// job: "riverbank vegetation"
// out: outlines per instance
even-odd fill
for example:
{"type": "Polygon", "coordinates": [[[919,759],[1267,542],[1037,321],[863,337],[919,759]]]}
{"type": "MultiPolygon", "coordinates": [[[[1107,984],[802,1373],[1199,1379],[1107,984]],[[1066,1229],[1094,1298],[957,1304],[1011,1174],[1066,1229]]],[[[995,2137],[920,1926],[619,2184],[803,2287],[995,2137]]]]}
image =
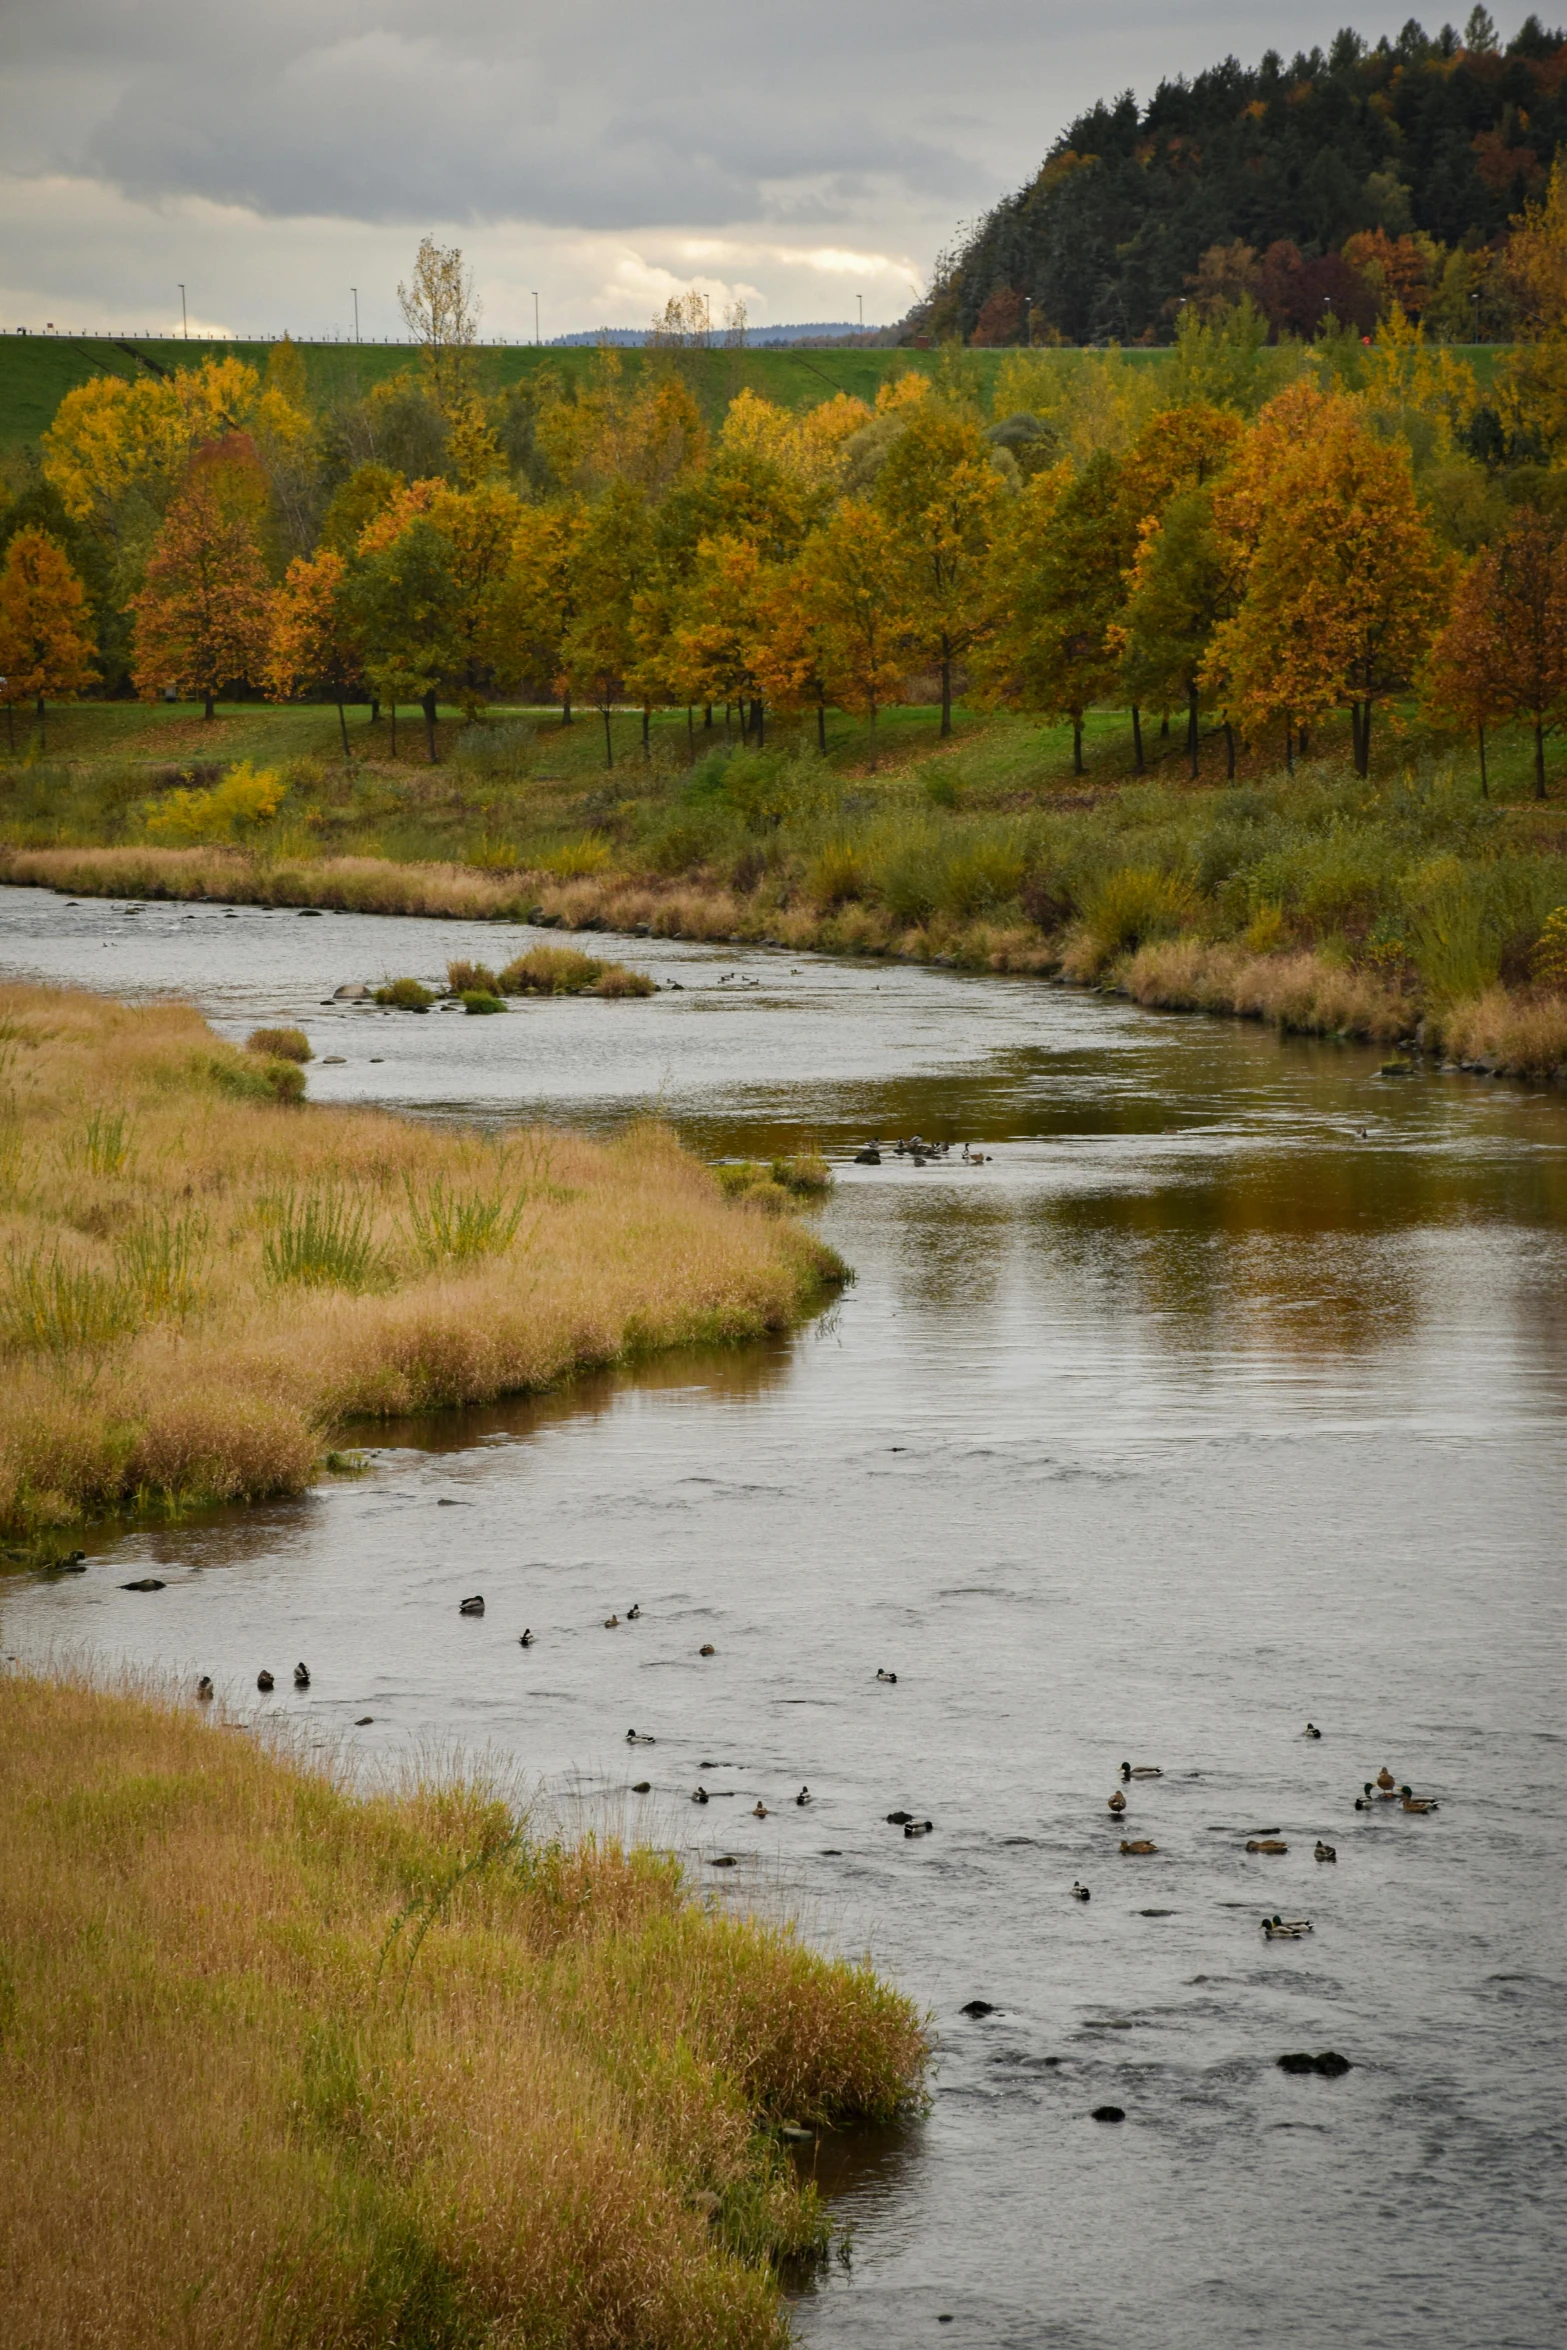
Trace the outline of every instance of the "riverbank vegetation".
{"type": "Polygon", "coordinates": [[[85,1518],[298,1491],[312,1478],[330,1431],[345,1421],[521,1393],[649,1348],[754,1335],[798,1318],[839,1270],[830,1252],[798,1224],[726,1203],[717,1179],[651,1123],[604,1147],[553,1130],[480,1141],[387,1116],[302,1106],[304,1070],[264,1031],[254,1052],[225,1046],[184,1006],[135,1010],[83,993],[11,986],[0,991],[0,1339],[7,1395],[0,1416],[0,1526],[34,1539],[85,1518]]]}
{"type": "Polygon", "coordinates": [[[250,2345],[595,2345],[597,2350],[781,2350],[788,2333],[772,2264],[822,2252],[829,2221],[782,2151],[777,2128],[890,2119],[918,2092],[927,2049],[919,2017],[864,1966],[815,1955],[792,1931],[703,1901],[672,1858],[604,1834],[554,1835],[503,1790],[473,1782],[361,1795],[238,1730],[149,1697],[10,1675],[0,1705],[0,2070],[7,2121],[0,2158],[0,2271],[9,2339],[32,2350],[250,2345]]]}

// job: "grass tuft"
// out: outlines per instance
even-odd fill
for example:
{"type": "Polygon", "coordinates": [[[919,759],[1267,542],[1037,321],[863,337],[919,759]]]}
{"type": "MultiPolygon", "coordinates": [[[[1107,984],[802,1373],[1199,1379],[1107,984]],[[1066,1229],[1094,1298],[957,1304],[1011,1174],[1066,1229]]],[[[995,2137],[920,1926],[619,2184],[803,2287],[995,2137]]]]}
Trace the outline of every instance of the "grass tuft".
{"type": "Polygon", "coordinates": [[[253,1030],[246,1040],[246,1051],[303,1065],[315,1058],[306,1033],[298,1027],[280,1027],[264,1027],[253,1030]]]}
{"type": "Polygon", "coordinates": [[[267,1277],[272,1283],[341,1288],[356,1293],[381,1284],[385,1268],[373,1234],[371,1211],[367,1201],[331,1189],[299,1195],[291,1192],[261,1205],[265,1228],[261,1248],[267,1277]]]}
{"type": "Polygon", "coordinates": [[[428,1011],[436,1000],[436,995],[415,978],[406,976],[383,984],[374,991],[374,1002],[387,1007],[420,1012],[428,1011]]]}

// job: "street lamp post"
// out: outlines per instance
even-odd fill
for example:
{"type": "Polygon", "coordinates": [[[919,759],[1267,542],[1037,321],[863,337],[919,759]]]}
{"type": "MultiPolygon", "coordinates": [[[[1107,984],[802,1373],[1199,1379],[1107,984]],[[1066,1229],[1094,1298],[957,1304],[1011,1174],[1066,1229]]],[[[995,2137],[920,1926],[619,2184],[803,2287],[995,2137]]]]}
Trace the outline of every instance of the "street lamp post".
{"type": "Polygon", "coordinates": [[[858,305],[859,328],[863,332],[863,294],[857,294],[856,298],[858,305]]]}
{"type": "Polygon", "coordinates": [[[535,346],[538,346],[540,340],[539,323],[539,296],[537,290],[531,290],[535,311],[535,346]]]}
{"type": "Polygon", "coordinates": [[[353,302],[353,308],[355,332],[354,340],[357,346],[361,341],[360,333],[357,292],[357,287],[353,287],[351,291],[353,302]]]}
{"type": "Polygon", "coordinates": [[[188,327],[188,314],[186,302],[186,288],[183,282],[179,286],[182,302],[182,328],[184,339],[189,340],[188,327]]]}

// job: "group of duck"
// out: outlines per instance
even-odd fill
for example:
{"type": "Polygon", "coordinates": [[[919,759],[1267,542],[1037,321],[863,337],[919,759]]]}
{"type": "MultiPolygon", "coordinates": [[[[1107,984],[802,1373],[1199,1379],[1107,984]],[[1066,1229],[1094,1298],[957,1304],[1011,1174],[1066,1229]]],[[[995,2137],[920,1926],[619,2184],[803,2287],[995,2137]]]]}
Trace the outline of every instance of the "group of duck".
{"type": "MultiPolygon", "coordinates": [[[[1362,1795],[1355,1799],[1356,1811],[1373,1811],[1381,1803],[1397,1801],[1406,1815],[1424,1816],[1439,1810],[1437,1799],[1416,1795],[1409,1785],[1398,1783],[1384,1764],[1375,1781],[1365,1783],[1362,1795]]],[[[1164,1776],[1159,1766],[1135,1766],[1123,1761],[1120,1772],[1122,1786],[1115,1787],[1107,1801],[1112,1820],[1121,1824],[1128,1809],[1124,1786],[1135,1780],[1153,1780],[1164,1776]]],[[[1276,1913],[1261,1920],[1261,1930],[1267,1939],[1300,1939],[1313,1931],[1309,1918],[1286,1919],[1276,1913]]],[[[1249,1855],[1284,1856],[1290,1849],[1287,1841],[1271,1831],[1246,1838],[1244,1848],[1249,1855]]],[[[1158,1843],[1146,1838],[1121,1838],[1118,1851],[1125,1857],[1146,1857],[1159,1853],[1158,1843]]],[[[1319,1838],[1314,1844],[1313,1857],[1318,1864],[1337,1864],[1337,1848],[1319,1838]]],[[[1071,1897],[1083,1903],[1091,1898],[1089,1889],[1075,1880],[1071,1890],[1071,1897]]],[[[1322,1731],[1308,1721],[1304,1734],[1309,1739],[1320,1739],[1322,1731]]]]}
{"type": "MultiPolygon", "coordinates": [[[[939,1142],[928,1141],[916,1134],[884,1147],[894,1156],[909,1160],[913,1165],[922,1167],[931,1162],[948,1160],[952,1151],[951,1140],[939,1142]]],[[[855,1153],[854,1164],[876,1166],[882,1163],[885,1149],[878,1137],[872,1137],[855,1153]]],[[[966,1140],[961,1147],[959,1162],[965,1165],[982,1165],[987,1163],[987,1154],[973,1149],[966,1140]]]]}

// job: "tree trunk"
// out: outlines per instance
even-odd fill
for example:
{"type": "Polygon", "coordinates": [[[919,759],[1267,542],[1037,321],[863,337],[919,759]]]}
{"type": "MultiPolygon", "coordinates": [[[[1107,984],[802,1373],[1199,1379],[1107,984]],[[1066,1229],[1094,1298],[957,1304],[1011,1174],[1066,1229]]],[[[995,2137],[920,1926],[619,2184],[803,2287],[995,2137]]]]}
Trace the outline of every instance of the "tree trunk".
{"type": "Polygon", "coordinates": [[[691,705],[687,705],[688,737],[688,748],[691,756],[694,757],[694,720],[693,709],[691,705]]]}
{"type": "Polygon", "coordinates": [[[13,754],[15,749],[14,724],[14,703],[8,699],[6,706],[7,712],[8,738],[8,747],[13,754]]]}
{"type": "Polygon", "coordinates": [[[951,694],[951,661],[949,655],[941,660],[941,712],[940,737],[944,739],[952,734],[951,694]]]}
{"type": "Polygon", "coordinates": [[[872,773],[877,772],[877,735],[876,730],[877,706],[873,698],[869,705],[869,768],[872,773]]]}
{"type": "Polygon", "coordinates": [[[1366,778],[1369,774],[1372,716],[1372,705],[1368,698],[1360,706],[1359,740],[1356,767],[1359,777],[1366,778]]]}
{"type": "Polygon", "coordinates": [[[642,710],[642,750],[645,763],[650,760],[650,707],[645,703],[642,710]]]}
{"type": "Polygon", "coordinates": [[[602,704],[601,709],[605,733],[606,755],[606,769],[613,767],[613,760],[610,707],[602,704]]]}
{"type": "Polygon", "coordinates": [[[1485,728],[1483,723],[1477,727],[1481,794],[1482,798],[1488,798],[1488,776],[1487,772],[1485,728]]]}
{"type": "Polygon", "coordinates": [[[1193,681],[1188,684],[1188,712],[1187,743],[1190,778],[1196,780],[1199,773],[1199,700],[1197,685],[1193,681]]]}
{"type": "Polygon", "coordinates": [[[827,754],[827,743],[825,721],[825,701],[819,698],[817,706],[817,725],[819,753],[823,756],[827,754]]]}
{"type": "Polygon", "coordinates": [[[1543,718],[1537,713],[1534,723],[1534,771],[1535,783],[1534,796],[1539,802],[1547,798],[1546,784],[1543,718]]]}
{"type": "Polygon", "coordinates": [[[562,693],[562,712],[561,723],[563,727],[568,727],[574,724],[571,695],[569,688],[562,693]]]}
{"type": "Polygon", "coordinates": [[[1169,711],[1161,712],[1160,737],[1161,741],[1168,739],[1170,732],[1170,724],[1169,711]]]}
{"type": "Polygon", "coordinates": [[[1223,728],[1226,745],[1226,771],[1227,779],[1233,781],[1235,774],[1235,743],[1233,726],[1230,721],[1226,720],[1223,728]]]}
{"type": "MultiPolygon", "coordinates": [[[[47,746],[46,725],[46,717],[44,697],[40,694],[37,698],[37,715],[39,723],[40,747],[45,750],[47,746]]],[[[1544,797],[1543,784],[1538,796],[1544,797]]]]}
{"type": "Polygon", "coordinates": [[[1145,771],[1145,761],[1138,705],[1133,704],[1130,710],[1134,750],[1134,768],[1136,773],[1141,774],[1145,771]]]}
{"type": "Polygon", "coordinates": [[[704,731],[711,731],[714,724],[713,705],[707,703],[704,707],[704,731]]]}
{"type": "Polygon", "coordinates": [[[1292,721],[1286,716],[1285,733],[1285,748],[1287,772],[1292,778],[1295,771],[1292,721]]]}
{"type": "Polygon", "coordinates": [[[343,702],[339,700],[336,704],[340,721],[340,730],[345,760],[346,763],[351,757],[346,727],[346,714],[343,702]]]}
{"type": "Polygon", "coordinates": [[[724,733],[726,741],[729,739],[731,731],[731,719],[732,707],[730,703],[726,702],[724,720],[724,733]]]}
{"type": "Polygon", "coordinates": [[[437,710],[436,695],[432,691],[422,697],[422,708],[426,724],[429,759],[430,763],[437,763],[438,758],[436,734],[437,710]]]}
{"type": "Polygon", "coordinates": [[[756,732],[756,740],[758,749],[765,747],[765,708],[763,699],[759,696],[753,704],[756,732]]]}
{"type": "Polygon", "coordinates": [[[211,722],[215,716],[215,697],[212,691],[207,691],[204,698],[204,722],[211,722]]]}
{"type": "Polygon", "coordinates": [[[369,723],[373,726],[378,722],[380,714],[380,707],[379,698],[372,696],[369,702],[369,723]]]}
{"type": "Polygon", "coordinates": [[[1300,757],[1304,759],[1310,755],[1309,736],[1309,727],[1303,723],[1298,730],[1298,752],[1300,757]]]}
{"type": "Polygon", "coordinates": [[[389,704],[390,732],[390,746],[391,756],[395,760],[397,753],[397,705],[394,698],[389,704]]]}
{"type": "Polygon", "coordinates": [[[1075,711],[1072,715],[1073,737],[1073,773],[1080,776],[1085,773],[1082,754],[1082,738],[1083,732],[1082,715],[1075,711]]]}

